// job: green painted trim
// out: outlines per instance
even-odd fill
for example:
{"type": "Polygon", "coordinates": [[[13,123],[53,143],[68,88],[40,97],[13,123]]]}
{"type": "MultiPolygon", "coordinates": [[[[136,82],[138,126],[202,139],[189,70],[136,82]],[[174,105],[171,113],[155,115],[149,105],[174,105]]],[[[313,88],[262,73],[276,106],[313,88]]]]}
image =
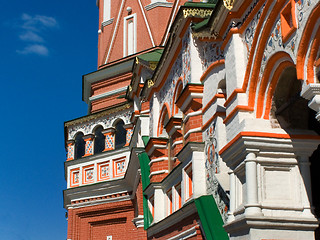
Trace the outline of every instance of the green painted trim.
{"type": "Polygon", "coordinates": [[[141,174],[142,183],[143,191],[144,191],[146,187],[150,184],[150,177],[149,179],[150,172],[150,168],[149,164],[150,160],[149,157],[146,152],[143,152],[138,155],[138,156],[140,164],[141,174]]]}
{"type": "Polygon", "coordinates": [[[145,146],[146,146],[150,138],[149,136],[142,136],[142,139],[145,146]]]}
{"type": "Polygon", "coordinates": [[[184,5],[184,6],[189,7],[194,7],[209,8],[214,8],[216,5],[217,0],[210,0],[209,3],[197,2],[186,2],[184,5]]]}
{"type": "Polygon", "coordinates": [[[143,205],[144,221],[144,229],[146,230],[150,226],[153,221],[153,217],[148,205],[148,200],[146,196],[147,195],[143,195],[143,205]]]}
{"type": "Polygon", "coordinates": [[[206,19],[196,24],[192,27],[193,30],[198,31],[207,26],[208,22],[209,22],[209,18],[206,19]]]}
{"type": "Polygon", "coordinates": [[[195,203],[201,223],[203,229],[207,240],[229,240],[229,237],[227,233],[224,229],[223,227],[224,223],[221,216],[220,212],[212,195],[208,195],[206,196],[202,196],[196,199],[195,198],[195,203]]]}
{"type": "MultiPolygon", "coordinates": [[[[150,184],[150,177],[149,179],[150,172],[150,168],[149,164],[150,160],[149,157],[146,152],[141,152],[143,153],[138,154],[139,162],[140,162],[141,176],[142,185],[143,191],[144,191],[146,187],[150,184]]],[[[152,213],[151,213],[149,208],[147,196],[145,195],[143,195],[143,204],[144,224],[144,229],[147,229],[153,221],[152,213]]]]}
{"type": "Polygon", "coordinates": [[[160,59],[163,52],[163,49],[159,49],[155,50],[151,52],[146,53],[138,56],[138,58],[144,61],[151,62],[158,62],[160,59]]]}

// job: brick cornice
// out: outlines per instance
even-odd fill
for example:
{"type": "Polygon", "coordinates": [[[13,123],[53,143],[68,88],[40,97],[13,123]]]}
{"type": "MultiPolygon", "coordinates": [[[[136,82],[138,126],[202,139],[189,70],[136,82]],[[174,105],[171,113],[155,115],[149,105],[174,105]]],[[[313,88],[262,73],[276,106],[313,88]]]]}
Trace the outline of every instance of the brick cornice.
{"type": "Polygon", "coordinates": [[[182,119],[181,117],[171,117],[168,122],[165,126],[166,131],[171,137],[177,130],[181,129],[182,119]]]}
{"type": "Polygon", "coordinates": [[[150,138],[147,144],[145,149],[149,156],[152,155],[153,152],[158,148],[165,148],[167,147],[168,139],[166,138],[157,138],[151,137],[153,138],[150,138]]]}
{"type": "Polygon", "coordinates": [[[176,102],[176,105],[183,111],[189,104],[193,99],[202,99],[203,89],[203,85],[199,84],[187,84],[186,86],[180,95],[176,102]]]}

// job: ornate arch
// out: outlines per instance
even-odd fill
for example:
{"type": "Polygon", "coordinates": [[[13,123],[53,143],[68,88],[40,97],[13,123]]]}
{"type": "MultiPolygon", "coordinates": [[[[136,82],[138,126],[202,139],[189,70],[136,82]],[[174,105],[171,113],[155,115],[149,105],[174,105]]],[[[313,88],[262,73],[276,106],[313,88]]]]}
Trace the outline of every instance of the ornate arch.
{"type": "Polygon", "coordinates": [[[256,109],[256,118],[261,118],[264,112],[266,115],[262,118],[268,119],[269,115],[272,97],[278,80],[280,75],[285,68],[290,66],[294,66],[293,61],[288,53],[282,51],[280,52],[276,52],[268,61],[265,68],[264,73],[257,90],[257,101],[255,111],[256,109]]]}
{"type": "Polygon", "coordinates": [[[179,108],[178,107],[175,103],[178,98],[178,97],[181,93],[183,88],[183,84],[182,77],[180,77],[177,81],[174,92],[173,98],[172,102],[173,100],[172,107],[172,115],[174,115],[178,113],[179,112],[179,108]]]}
{"type": "Polygon", "coordinates": [[[160,116],[159,118],[158,125],[157,136],[160,136],[162,134],[164,126],[165,117],[167,114],[169,119],[171,117],[170,110],[169,112],[170,107],[168,103],[164,103],[160,112],[160,116]]]}

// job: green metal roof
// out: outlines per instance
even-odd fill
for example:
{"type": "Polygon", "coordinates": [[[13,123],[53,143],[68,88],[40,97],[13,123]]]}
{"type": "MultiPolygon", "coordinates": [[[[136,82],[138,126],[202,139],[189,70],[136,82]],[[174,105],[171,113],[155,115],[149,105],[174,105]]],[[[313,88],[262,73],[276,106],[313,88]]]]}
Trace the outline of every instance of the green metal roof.
{"type": "Polygon", "coordinates": [[[221,216],[220,212],[212,195],[205,195],[207,196],[202,196],[196,199],[195,198],[195,203],[205,235],[207,240],[229,240],[229,237],[227,233],[224,229],[223,227],[224,223],[221,216]]]}
{"type": "Polygon", "coordinates": [[[138,58],[144,61],[149,62],[158,62],[160,59],[163,52],[163,49],[157,49],[157,50],[143,54],[138,56],[138,58]]]}

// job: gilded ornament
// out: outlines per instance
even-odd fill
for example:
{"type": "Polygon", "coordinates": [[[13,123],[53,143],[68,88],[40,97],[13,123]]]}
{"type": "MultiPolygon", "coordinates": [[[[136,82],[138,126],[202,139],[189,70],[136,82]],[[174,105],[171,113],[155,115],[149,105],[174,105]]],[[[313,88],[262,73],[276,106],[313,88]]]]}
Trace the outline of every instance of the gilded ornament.
{"type": "Polygon", "coordinates": [[[151,88],[154,84],[153,80],[151,79],[149,79],[148,82],[148,88],[151,88]]]}
{"type": "Polygon", "coordinates": [[[157,62],[149,62],[149,66],[151,70],[155,70],[157,66],[157,62]]]}
{"type": "Polygon", "coordinates": [[[229,10],[231,10],[233,8],[234,0],[223,0],[224,4],[225,7],[229,10]]]}
{"type": "Polygon", "coordinates": [[[204,9],[195,8],[191,9],[185,9],[183,10],[184,18],[191,17],[199,17],[203,18],[211,16],[211,15],[213,11],[212,9],[204,9]]]}

